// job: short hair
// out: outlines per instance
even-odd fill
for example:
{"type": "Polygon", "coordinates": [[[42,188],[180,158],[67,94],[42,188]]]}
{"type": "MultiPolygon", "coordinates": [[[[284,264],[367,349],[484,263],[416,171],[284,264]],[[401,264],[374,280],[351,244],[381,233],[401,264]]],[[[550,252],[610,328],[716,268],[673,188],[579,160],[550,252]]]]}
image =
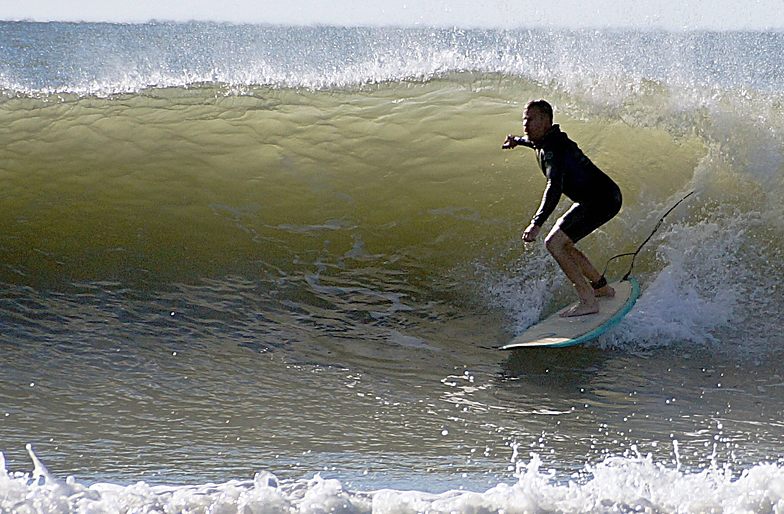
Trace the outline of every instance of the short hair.
{"type": "Polygon", "coordinates": [[[525,107],[526,110],[531,109],[536,109],[548,117],[552,123],[553,117],[553,109],[550,103],[543,99],[538,99],[536,100],[532,100],[527,103],[525,107]]]}

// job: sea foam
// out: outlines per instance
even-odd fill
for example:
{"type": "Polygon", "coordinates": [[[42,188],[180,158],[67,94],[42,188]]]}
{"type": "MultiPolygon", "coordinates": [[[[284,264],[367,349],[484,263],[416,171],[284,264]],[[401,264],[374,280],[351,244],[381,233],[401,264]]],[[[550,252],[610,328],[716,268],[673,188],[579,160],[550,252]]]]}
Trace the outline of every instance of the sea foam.
{"type": "Polygon", "coordinates": [[[624,455],[608,457],[596,465],[588,465],[580,472],[566,478],[544,469],[538,455],[532,453],[528,462],[518,461],[514,479],[482,491],[451,490],[440,493],[390,489],[363,491],[349,489],[338,480],[324,477],[317,473],[310,478],[282,481],[267,471],[257,473],[252,480],[235,480],[197,485],[150,485],[143,482],[127,485],[104,483],[85,484],[72,477],[62,480],[51,475],[28,446],[35,467],[32,473],[8,472],[0,455],[0,509],[5,512],[91,512],[290,513],[368,513],[403,514],[420,512],[441,513],[480,513],[681,512],[784,512],[784,467],[774,463],[756,465],[738,474],[728,467],[715,465],[702,471],[683,470],[678,461],[667,463],[655,462],[650,455],[643,456],[633,448],[624,455]]]}

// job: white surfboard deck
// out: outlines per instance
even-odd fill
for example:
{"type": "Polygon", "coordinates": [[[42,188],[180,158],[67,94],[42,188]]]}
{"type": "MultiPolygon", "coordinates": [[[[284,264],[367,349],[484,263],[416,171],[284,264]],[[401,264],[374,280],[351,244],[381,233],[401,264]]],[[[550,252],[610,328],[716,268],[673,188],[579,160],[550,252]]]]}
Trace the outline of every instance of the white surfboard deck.
{"type": "Polygon", "coordinates": [[[598,297],[600,310],[595,314],[573,317],[561,317],[560,314],[573,306],[568,306],[549,316],[526,330],[500,349],[507,350],[522,348],[530,348],[563,347],[581,344],[592,340],[600,336],[618,324],[631,309],[639,296],[639,283],[632,276],[627,280],[611,283],[616,293],[614,297],[598,297]]]}

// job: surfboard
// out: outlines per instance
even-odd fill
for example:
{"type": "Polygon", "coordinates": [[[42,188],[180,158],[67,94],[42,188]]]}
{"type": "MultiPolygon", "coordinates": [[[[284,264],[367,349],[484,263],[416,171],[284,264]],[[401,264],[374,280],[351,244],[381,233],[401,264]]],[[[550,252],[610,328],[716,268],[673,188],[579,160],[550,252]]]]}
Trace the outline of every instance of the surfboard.
{"type": "Polygon", "coordinates": [[[572,346],[582,344],[597,338],[617,325],[631,310],[640,294],[639,284],[635,278],[629,277],[628,279],[610,284],[616,291],[615,297],[599,297],[599,313],[589,315],[563,318],[559,315],[573,305],[564,308],[535,324],[499,349],[506,350],[525,348],[555,348],[572,346]]]}

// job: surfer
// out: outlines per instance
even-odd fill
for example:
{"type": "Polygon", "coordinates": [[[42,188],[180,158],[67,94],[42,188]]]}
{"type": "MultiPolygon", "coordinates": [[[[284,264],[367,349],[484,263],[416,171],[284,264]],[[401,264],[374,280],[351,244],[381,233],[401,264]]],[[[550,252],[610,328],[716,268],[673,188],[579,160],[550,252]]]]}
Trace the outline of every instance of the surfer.
{"type": "Polygon", "coordinates": [[[535,149],[539,165],[547,180],[542,200],[538,210],[521,236],[526,243],[535,241],[542,226],[555,209],[562,194],[575,203],[557,222],[546,238],[546,247],[576,289],[580,302],[560,315],[566,317],[592,314],[600,311],[596,296],[612,296],[616,293],[581,250],[576,248],[576,243],[615,216],[621,208],[622,196],[617,184],[588,159],[575,143],[553,121],[553,108],[547,101],[539,99],[528,102],[523,113],[523,124],[526,137],[508,135],[502,146],[503,150],[524,146],[535,149]]]}

